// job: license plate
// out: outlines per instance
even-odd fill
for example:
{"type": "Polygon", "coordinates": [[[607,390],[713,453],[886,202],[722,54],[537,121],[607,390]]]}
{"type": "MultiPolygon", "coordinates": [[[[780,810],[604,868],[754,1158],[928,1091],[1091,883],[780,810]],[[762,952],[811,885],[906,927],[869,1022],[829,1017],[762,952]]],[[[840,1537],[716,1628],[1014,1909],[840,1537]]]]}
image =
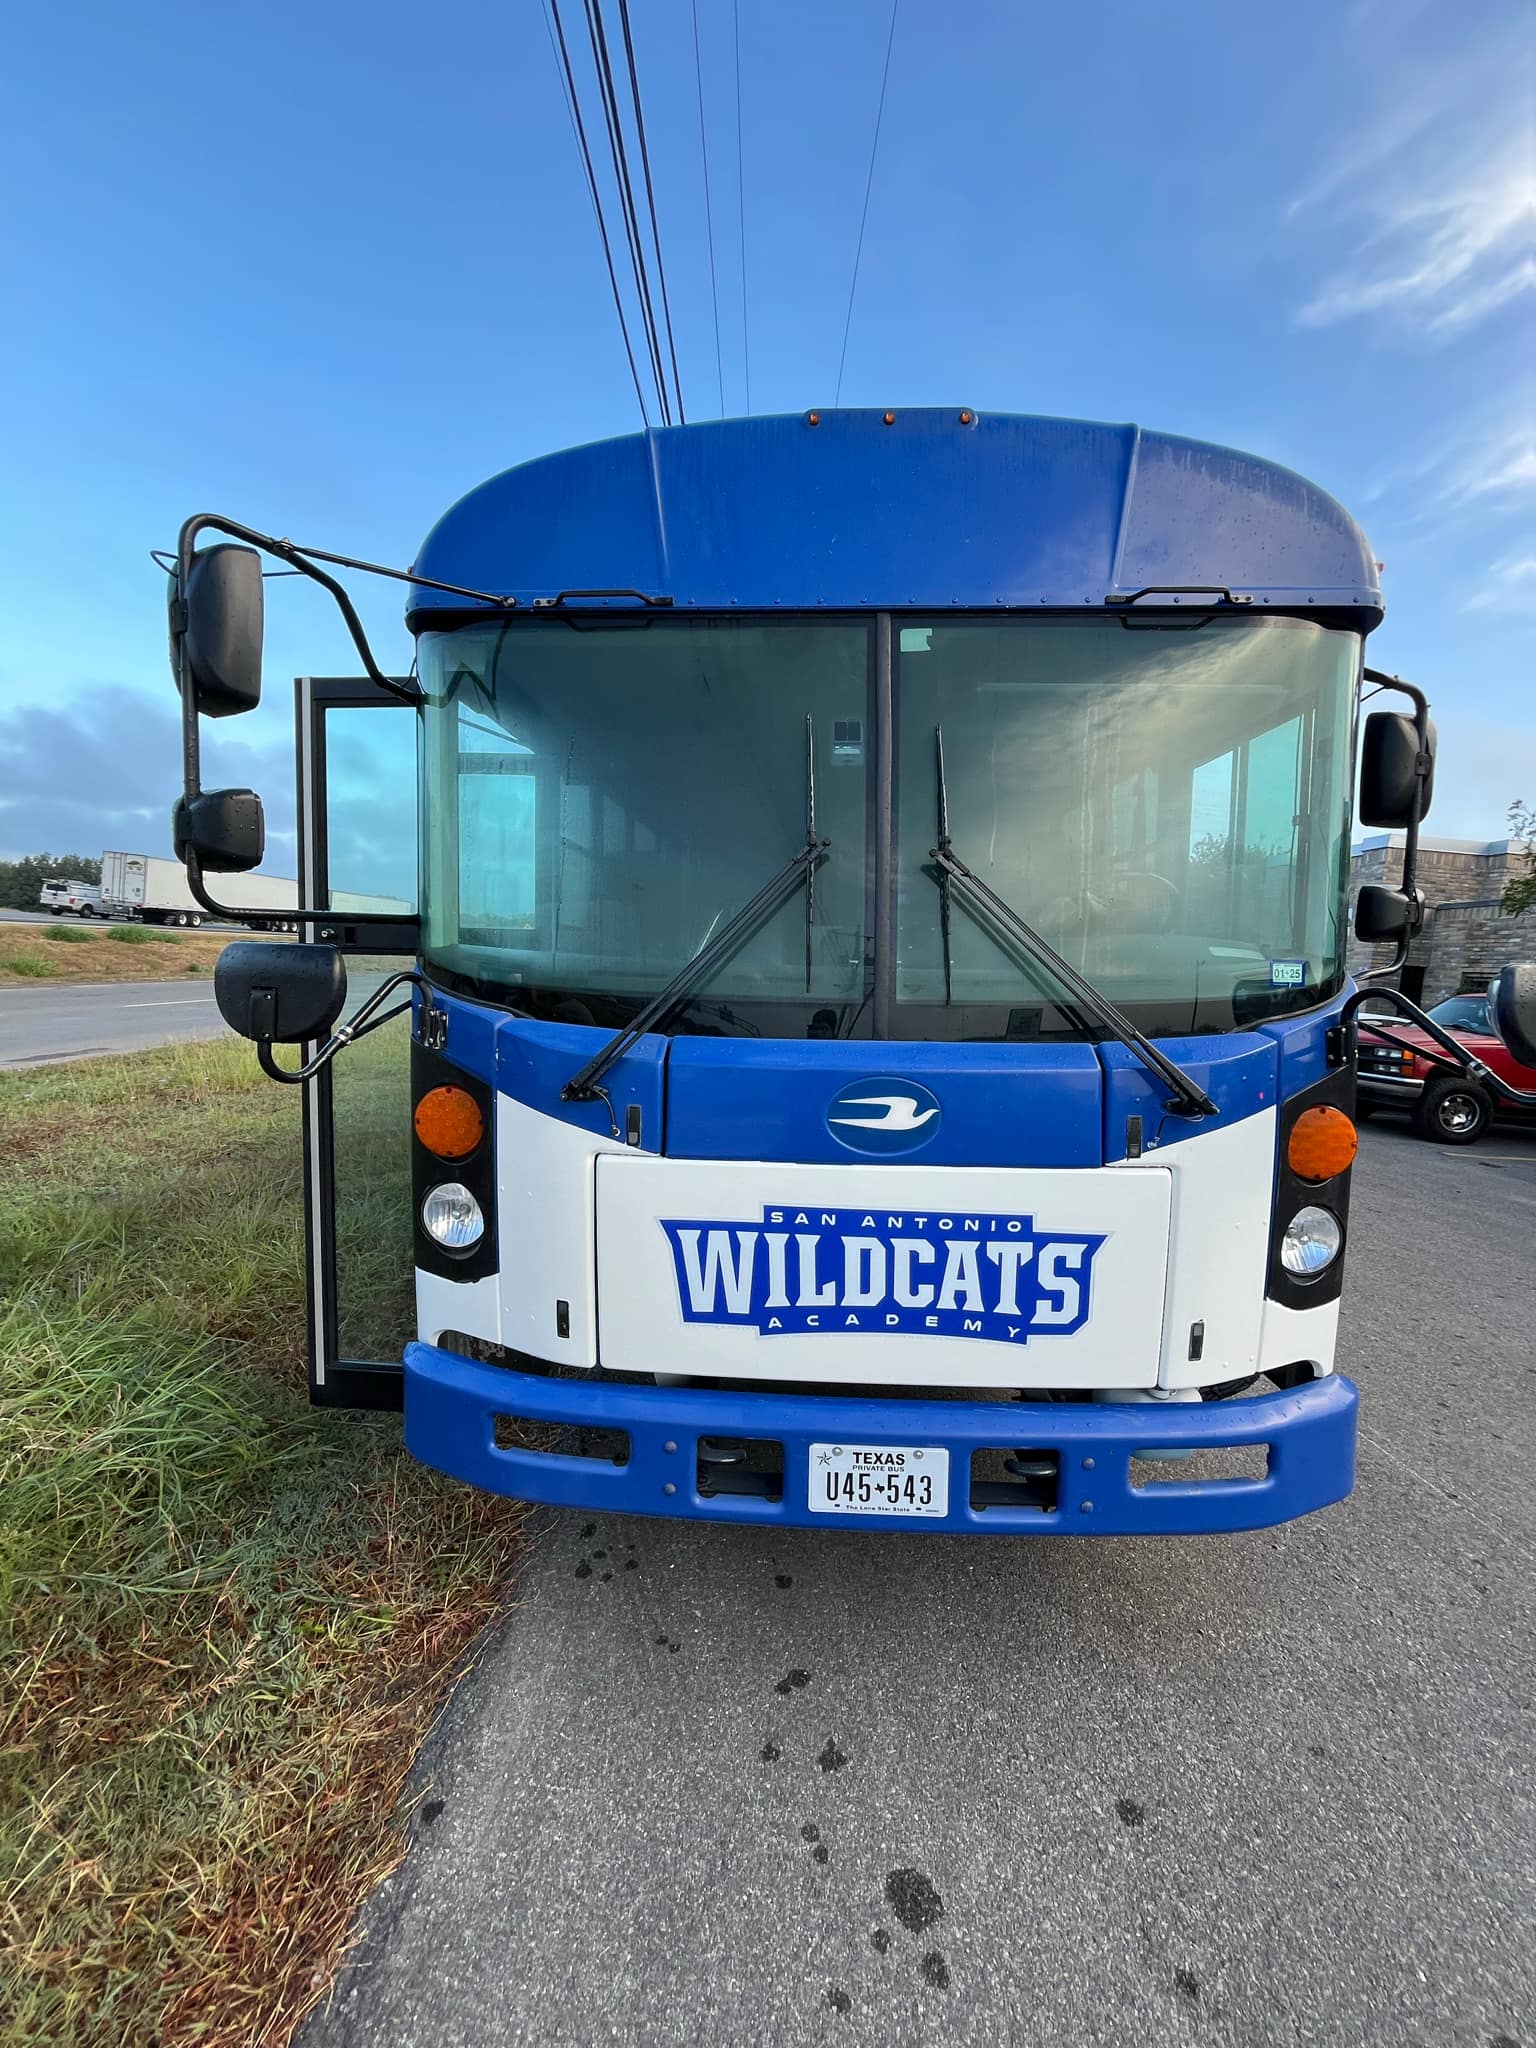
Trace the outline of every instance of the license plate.
{"type": "Polygon", "coordinates": [[[813,1512],[894,1516],[941,1517],[947,1514],[949,1453],[946,1448],[814,1443],[810,1446],[808,1508],[813,1512]]]}

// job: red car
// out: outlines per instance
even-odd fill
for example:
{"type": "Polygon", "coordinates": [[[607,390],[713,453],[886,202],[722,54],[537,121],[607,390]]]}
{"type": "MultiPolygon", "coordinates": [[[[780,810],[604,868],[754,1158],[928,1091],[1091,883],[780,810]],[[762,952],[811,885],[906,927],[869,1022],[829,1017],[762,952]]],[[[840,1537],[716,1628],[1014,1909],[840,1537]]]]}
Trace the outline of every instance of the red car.
{"type": "MultiPolygon", "coordinates": [[[[1403,1018],[1390,1016],[1385,1006],[1378,1012],[1362,1010],[1359,1023],[1357,1114],[1361,1119],[1383,1108],[1410,1110],[1418,1133],[1434,1142],[1467,1145],[1481,1137],[1495,1118],[1530,1122],[1533,1113],[1500,1100],[1470,1077],[1454,1073],[1385,1042],[1368,1029],[1373,1016],[1409,1045],[1434,1049],[1429,1035],[1403,1018]]],[[[1462,994],[1442,1001],[1427,1013],[1491,1071],[1515,1086],[1536,1090],[1536,1069],[1519,1063],[1494,1031],[1486,995],[1462,994]]]]}

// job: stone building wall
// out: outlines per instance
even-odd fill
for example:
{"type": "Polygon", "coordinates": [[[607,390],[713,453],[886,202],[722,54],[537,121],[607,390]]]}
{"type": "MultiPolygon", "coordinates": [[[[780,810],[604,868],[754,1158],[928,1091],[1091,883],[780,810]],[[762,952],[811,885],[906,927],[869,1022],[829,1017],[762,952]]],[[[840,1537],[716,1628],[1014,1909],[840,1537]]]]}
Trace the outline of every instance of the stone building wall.
{"type": "MultiPolygon", "coordinates": [[[[1485,843],[1427,839],[1420,841],[1417,875],[1428,904],[1425,922],[1413,945],[1402,977],[1405,991],[1429,1005],[1468,986],[1483,986],[1510,959],[1536,959],[1536,916],[1529,912],[1514,920],[1503,913],[1499,901],[1508,882],[1527,870],[1520,843],[1508,839],[1485,843]]],[[[1363,882],[1401,883],[1402,836],[1382,834],[1358,844],[1350,862],[1351,928],[1355,893],[1363,882]]],[[[1350,936],[1348,970],[1355,975],[1391,960],[1391,947],[1368,948],[1350,936]]]]}

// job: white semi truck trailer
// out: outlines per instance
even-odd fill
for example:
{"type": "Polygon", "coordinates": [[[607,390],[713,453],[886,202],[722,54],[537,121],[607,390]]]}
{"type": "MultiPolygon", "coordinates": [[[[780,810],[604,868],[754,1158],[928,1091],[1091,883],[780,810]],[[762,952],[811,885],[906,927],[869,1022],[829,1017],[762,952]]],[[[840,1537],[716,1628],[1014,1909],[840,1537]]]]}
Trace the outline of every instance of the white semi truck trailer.
{"type": "MultiPolygon", "coordinates": [[[[183,927],[200,927],[208,913],[191,893],[183,866],[175,859],[109,849],[102,854],[100,897],[95,914],[109,918],[183,927]]],[[[253,873],[232,877],[226,899],[252,930],[296,931],[297,882],[289,878],[253,873]]]]}

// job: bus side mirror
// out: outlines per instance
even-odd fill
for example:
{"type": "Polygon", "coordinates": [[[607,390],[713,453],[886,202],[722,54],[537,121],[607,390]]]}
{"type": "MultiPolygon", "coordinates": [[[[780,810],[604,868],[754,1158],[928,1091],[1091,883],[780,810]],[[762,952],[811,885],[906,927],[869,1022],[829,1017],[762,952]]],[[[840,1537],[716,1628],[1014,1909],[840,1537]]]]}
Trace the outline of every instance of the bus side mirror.
{"type": "Polygon", "coordinates": [[[178,799],[172,810],[173,852],[185,867],[189,854],[196,855],[200,870],[215,873],[244,873],[259,866],[265,851],[264,814],[261,798],[251,789],[204,791],[191,799],[178,799]]]}
{"type": "Polygon", "coordinates": [[[1415,924],[1414,903],[1404,892],[1382,884],[1368,883],[1361,886],[1356,901],[1354,927],[1356,938],[1367,944],[1398,943],[1415,924]]]}
{"type": "MultiPolygon", "coordinates": [[[[1383,710],[1369,715],[1364,722],[1362,737],[1358,813],[1359,823],[1373,827],[1402,830],[1414,821],[1414,806],[1419,775],[1418,733],[1413,718],[1383,710]]],[[[1428,767],[1423,779],[1423,799],[1417,815],[1420,821],[1428,815],[1433,791],[1433,769],[1436,746],[1435,727],[1428,724],[1428,767]]]]}
{"type": "Polygon", "coordinates": [[[214,994],[223,1019],[238,1035],[258,1042],[295,1044],[328,1036],[346,1000],[347,985],[344,961],[337,948],[318,944],[242,941],[227,945],[215,965],[214,994]]]}
{"type": "Polygon", "coordinates": [[[1514,1057],[1524,1065],[1536,1067],[1536,964],[1525,962],[1506,965],[1490,985],[1490,1013],[1496,1033],[1514,1057]]]}
{"type": "Polygon", "coordinates": [[[181,633],[183,666],[198,711],[216,718],[252,710],[260,700],[263,632],[263,585],[259,554],[253,549],[232,543],[220,543],[193,553],[183,601],[179,601],[173,576],[169,596],[173,674],[176,670],[176,637],[181,633]]]}

